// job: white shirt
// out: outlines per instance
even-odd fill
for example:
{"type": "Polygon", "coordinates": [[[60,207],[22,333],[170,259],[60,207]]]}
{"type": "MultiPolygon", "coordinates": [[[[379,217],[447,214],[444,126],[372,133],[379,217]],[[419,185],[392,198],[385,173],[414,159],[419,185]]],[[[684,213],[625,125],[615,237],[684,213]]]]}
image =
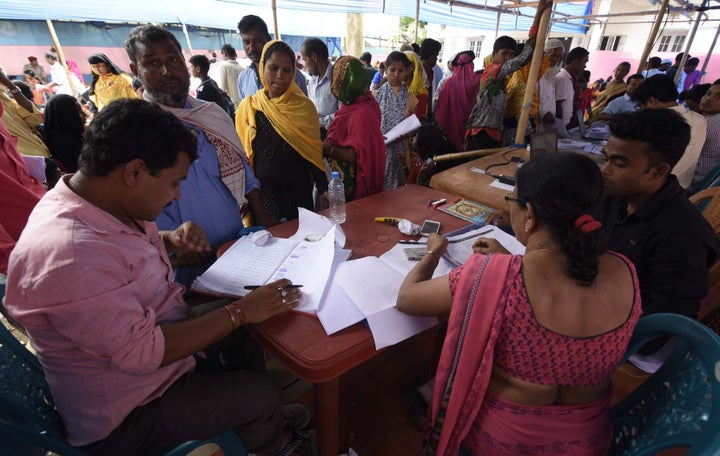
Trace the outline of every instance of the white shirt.
{"type": "Polygon", "coordinates": [[[690,141],[678,163],[677,163],[671,172],[678,178],[679,183],[683,188],[687,188],[690,184],[701,152],[706,139],[707,131],[707,123],[705,118],[700,114],[685,108],[684,106],[677,105],[668,109],[681,113],[691,127],[691,132],[690,141]]]}
{"type": "Polygon", "coordinates": [[[541,120],[547,112],[551,113],[554,117],[556,109],[555,83],[554,79],[557,74],[557,67],[550,67],[538,81],[538,86],[539,108],[538,114],[541,120]]]}
{"type": "Polygon", "coordinates": [[[332,75],[333,64],[329,62],[326,71],[322,76],[316,75],[309,78],[307,86],[308,94],[308,98],[312,101],[316,108],[321,127],[327,129],[334,117],[334,113],[339,109],[340,103],[336,97],[331,93],[332,75]]]}
{"type": "Polygon", "coordinates": [[[238,107],[241,100],[239,96],[237,83],[239,74],[245,69],[235,60],[227,60],[220,65],[214,78],[220,88],[228,94],[236,107],[238,107]]]}
{"type": "Polygon", "coordinates": [[[555,78],[555,95],[556,101],[562,102],[562,119],[567,127],[574,114],[573,107],[574,92],[573,79],[569,72],[563,68],[562,68],[555,78]]]}
{"type": "Polygon", "coordinates": [[[57,85],[53,88],[55,88],[55,93],[69,95],[74,97],[74,94],[68,78],[67,73],[62,65],[57,61],[51,65],[51,82],[55,82],[57,85]]]}

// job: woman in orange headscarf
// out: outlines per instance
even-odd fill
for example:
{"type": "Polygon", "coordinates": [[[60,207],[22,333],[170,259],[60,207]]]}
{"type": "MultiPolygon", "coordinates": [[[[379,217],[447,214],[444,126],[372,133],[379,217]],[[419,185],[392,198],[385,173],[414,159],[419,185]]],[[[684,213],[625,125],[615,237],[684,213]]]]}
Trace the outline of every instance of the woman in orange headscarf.
{"type": "Polygon", "coordinates": [[[322,157],[323,145],[320,138],[320,128],[317,113],[313,104],[301,91],[294,81],[295,67],[295,52],[285,43],[275,40],[264,45],[259,65],[259,74],[263,87],[254,94],[242,100],[236,114],[236,129],[261,186],[260,190],[267,213],[278,219],[294,219],[298,217],[298,206],[313,211],[313,183],[321,194],[326,191],[328,182],[322,157]]]}

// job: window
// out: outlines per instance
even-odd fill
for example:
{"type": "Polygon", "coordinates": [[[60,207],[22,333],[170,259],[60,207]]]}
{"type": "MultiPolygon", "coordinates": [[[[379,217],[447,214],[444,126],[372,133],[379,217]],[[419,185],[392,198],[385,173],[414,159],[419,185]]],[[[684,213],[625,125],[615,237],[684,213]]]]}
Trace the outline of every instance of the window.
{"type": "Polygon", "coordinates": [[[469,49],[473,51],[474,52],[476,56],[480,57],[481,56],[481,52],[483,40],[483,38],[480,38],[475,40],[471,40],[469,44],[469,49]]]}
{"type": "Polygon", "coordinates": [[[625,42],[626,36],[604,36],[601,41],[600,50],[615,51],[622,51],[625,42]]]}
{"type": "Polygon", "coordinates": [[[661,36],[660,41],[658,47],[658,52],[671,52],[675,53],[683,51],[685,39],[686,38],[684,34],[679,34],[675,35],[665,35],[661,36]]]}

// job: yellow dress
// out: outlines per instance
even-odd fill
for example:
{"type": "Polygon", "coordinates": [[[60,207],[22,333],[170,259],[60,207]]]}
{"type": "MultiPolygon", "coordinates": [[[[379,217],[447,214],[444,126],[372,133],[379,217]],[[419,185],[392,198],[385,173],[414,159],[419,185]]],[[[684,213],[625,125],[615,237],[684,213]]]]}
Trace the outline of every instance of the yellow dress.
{"type": "Polygon", "coordinates": [[[136,93],[132,87],[132,79],[125,74],[119,75],[112,73],[100,76],[95,84],[94,95],[91,97],[99,112],[112,101],[118,99],[128,98],[133,99],[138,98],[136,93]]]}

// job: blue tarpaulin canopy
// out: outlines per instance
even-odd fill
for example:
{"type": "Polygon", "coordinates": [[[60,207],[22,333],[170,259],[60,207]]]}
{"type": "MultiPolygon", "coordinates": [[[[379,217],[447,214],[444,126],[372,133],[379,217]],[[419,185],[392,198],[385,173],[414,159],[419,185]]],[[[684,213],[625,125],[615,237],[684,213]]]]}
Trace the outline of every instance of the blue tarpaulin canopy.
{"type": "MultiPolygon", "coordinates": [[[[234,30],[240,18],[248,13],[262,15],[269,22],[268,14],[258,14],[260,10],[267,11],[271,2],[267,0],[94,0],[66,0],[55,2],[44,0],[0,0],[0,19],[41,20],[46,19],[88,21],[174,23],[229,30],[234,30]]],[[[382,13],[399,16],[415,17],[416,2],[411,0],[277,0],[278,16],[281,34],[305,35],[309,32],[319,35],[338,36],[337,30],[345,30],[346,23],[339,15],[336,21],[319,21],[308,23],[285,10],[297,10],[309,12],[354,13],[382,13]]],[[[531,24],[535,9],[500,7],[501,0],[467,0],[463,1],[447,0],[420,0],[419,20],[433,23],[473,29],[495,29],[500,8],[500,30],[528,30],[531,24]]],[[[563,17],[589,15],[592,0],[580,0],[556,4],[552,30],[556,32],[573,33],[585,33],[587,29],[586,20],[580,19],[564,22],[563,17]]]]}

